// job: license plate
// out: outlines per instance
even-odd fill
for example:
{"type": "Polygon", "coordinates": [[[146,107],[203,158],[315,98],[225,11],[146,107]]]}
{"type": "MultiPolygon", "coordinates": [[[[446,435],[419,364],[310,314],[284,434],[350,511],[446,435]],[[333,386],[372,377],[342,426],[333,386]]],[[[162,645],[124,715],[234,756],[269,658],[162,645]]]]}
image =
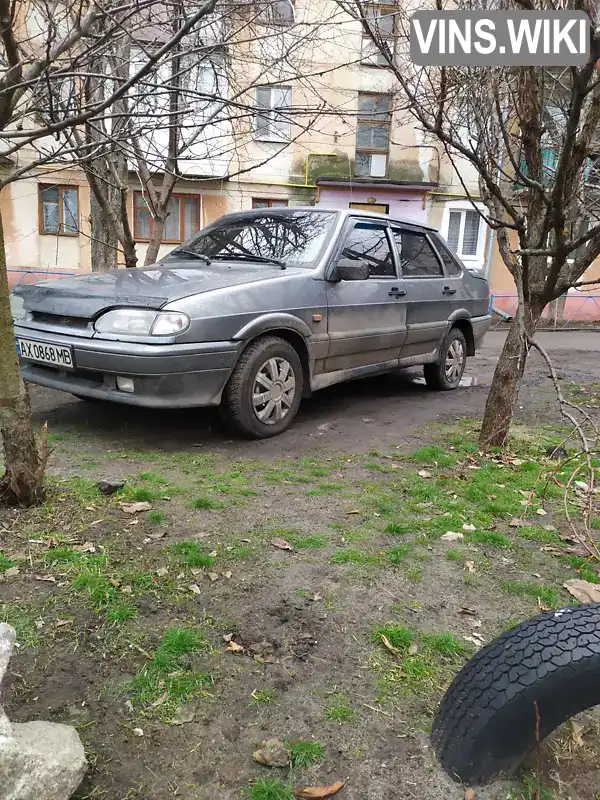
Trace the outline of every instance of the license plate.
{"type": "Polygon", "coordinates": [[[43,342],[24,339],[20,337],[16,339],[17,354],[22,358],[48,364],[59,368],[74,369],[72,347],[55,345],[43,342]]]}

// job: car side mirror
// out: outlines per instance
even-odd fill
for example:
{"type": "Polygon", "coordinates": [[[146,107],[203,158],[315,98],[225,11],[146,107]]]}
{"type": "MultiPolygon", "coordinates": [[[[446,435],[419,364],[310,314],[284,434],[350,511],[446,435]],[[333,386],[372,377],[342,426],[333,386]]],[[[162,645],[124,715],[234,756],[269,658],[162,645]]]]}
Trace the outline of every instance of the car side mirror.
{"type": "Polygon", "coordinates": [[[369,267],[366,261],[352,259],[342,258],[335,263],[335,268],[331,278],[334,280],[341,280],[350,281],[367,280],[369,277],[369,267]]]}

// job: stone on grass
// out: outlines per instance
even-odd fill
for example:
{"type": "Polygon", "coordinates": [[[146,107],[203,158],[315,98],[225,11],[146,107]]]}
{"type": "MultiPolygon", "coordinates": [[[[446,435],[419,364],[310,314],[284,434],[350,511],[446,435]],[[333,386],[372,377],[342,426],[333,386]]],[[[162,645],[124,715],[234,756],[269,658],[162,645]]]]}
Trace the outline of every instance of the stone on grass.
{"type": "Polygon", "coordinates": [[[290,759],[290,754],[283,742],[275,738],[261,742],[261,748],[253,753],[253,757],[254,761],[265,766],[276,767],[284,767],[288,766],[290,759]]]}
{"type": "MultiPolygon", "coordinates": [[[[4,800],[68,800],[79,785],[87,768],[85,753],[77,731],[72,726],[40,721],[11,724],[0,704],[0,797],[4,800]]],[[[14,629],[5,623],[0,623],[0,686],[8,665],[16,637],[14,629]]]]}
{"type": "Polygon", "coordinates": [[[107,495],[111,495],[115,493],[124,487],[124,482],[118,481],[100,480],[97,484],[98,490],[103,494],[107,495]]]}

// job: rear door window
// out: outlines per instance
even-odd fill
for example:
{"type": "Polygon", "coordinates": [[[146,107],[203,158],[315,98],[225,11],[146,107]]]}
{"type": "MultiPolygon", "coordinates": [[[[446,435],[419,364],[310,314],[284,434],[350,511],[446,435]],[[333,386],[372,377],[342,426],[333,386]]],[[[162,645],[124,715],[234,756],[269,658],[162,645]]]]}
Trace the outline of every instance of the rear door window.
{"type": "Polygon", "coordinates": [[[402,273],[404,278],[421,277],[443,277],[443,271],[441,263],[425,235],[418,232],[394,228],[393,234],[398,252],[402,273]]]}

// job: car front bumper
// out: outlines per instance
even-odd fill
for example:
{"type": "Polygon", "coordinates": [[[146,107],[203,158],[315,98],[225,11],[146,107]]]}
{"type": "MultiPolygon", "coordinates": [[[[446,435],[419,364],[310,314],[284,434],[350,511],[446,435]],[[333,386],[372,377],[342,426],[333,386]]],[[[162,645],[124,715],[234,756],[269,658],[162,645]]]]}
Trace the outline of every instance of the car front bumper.
{"type": "Polygon", "coordinates": [[[31,340],[72,347],[75,369],[69,370],[56,368],[21,358],[21,374],[25,381],[85,397],[139,406],[159,408],[179,408],[218,405],[221,401],[221,394],[236,363],[241,343],[233,341],[185,344],[146,344],[112,341],[63,335],[22,327],[15,325],[15,335],[31,340]],[[122,391],[117,386],[117,377],[130,378],[134,385],[134,392],[122,391]]]}

